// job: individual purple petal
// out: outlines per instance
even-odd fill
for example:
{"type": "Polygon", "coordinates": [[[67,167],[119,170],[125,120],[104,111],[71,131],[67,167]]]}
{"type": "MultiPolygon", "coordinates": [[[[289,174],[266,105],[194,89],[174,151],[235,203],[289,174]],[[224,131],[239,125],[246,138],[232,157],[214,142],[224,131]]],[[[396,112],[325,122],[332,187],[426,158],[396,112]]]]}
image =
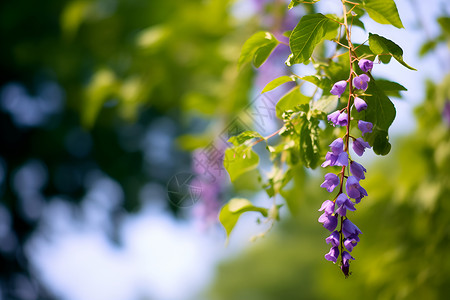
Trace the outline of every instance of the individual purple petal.
{"type": "Polygon", "coordinates": [[[336,95],[339,97],[343,94],[346,88],[347,82],[344,80],[343,80],[335,83],[330,91],[331,94],[336,95]]]}
{"type": "Polygon", "coordinates": [[[366,72],[370,71],[373,67],[373,61],[366,59],[361,59],[358,63],[358,65],[363,72],[366,72]]]}
{"type": "Polygon", "coordinates": [[[365,133],[370,133],[372,132],[373,124],[370,122],[368,122],[360,120],[358,122],[358,128],[361,130],[363,137],[365,133]]]}
{"type": "Polygon", "coordinates": [[[338,156],[333,154],[333,152],[327,152],[326,157],[325,155],[325,160],[322,164],[321,166],[324,167],[330,166],[334,166],[338,158],[338,156]]]}
{"type": "Polygon", "coordinates": [[[346,187],[346,191],[349,197],[355,199],[359,198],[359,201],[363,196],[367,196],[367,193],[365,189],[360,186],[359,181],[355,176],[351,176],[347,178],[346,187]]]}
{"type": "Polygon", "coordinates": [[[338,155],[343,152],[344,144],[343,140],[342,138],[338,138],[334,140],[329,146],[333,153],[333,154],[338,155]]]}
{"type": "Polygon", "coordinates": [[[365,175],[364,172],[368,171],[360,164],[354,161],[353,161],[351,162],[350,163],[350,170],[354,177],[356,177],[358,180],[365,179],[365,175]]]}
{"type": "Polygon", "coordinates": [[[368,81],[369,83],[370,79],[366,74],[362,74],[359,76],[355,76],[357,77],[353,78],[353,84],[356,89],[364,90],[364,91],[366,90],[368,86],[368,81]]]}
{"type": "Polygon", "coordinates": [[[348,117],[347,113],[344,113],[344,112],[340,114],[338,118],[337,124],[341,126],[347,126],[348,124],[348,117]]]}
{"type": "Polygon", "coordinates": [[[358,138],[354,140],[352,146],[353,149],[358,156],[362,156],[365,150],[365,148],[371,148],[368,142],[365,142],[362,138],[358,138]]]}
{"type": "Polygon", "coordinates": [[[352,235],[344,240],[344,245],[346,249],[350,252],[352,252],[353,249],[357,244],[359,240],[359,237],[355,235],[352,235]],[[355,238],[353,238],[353,236],[357,237],[355,238]]]}
{"type": "Polygon", "coordinates": [[[340,184],[340,180],[338,176],[336,174],[332,173],[327,173],[325,176],[325,181],[319,186],[325,188],[326,188],[328,192],[332,192],[336,186],[340,184]]]}
{"type": "Polygon", "coordinates": [[[339,246],[340,242],[340,236],[338,232],[339,231],[333,231],[331,235],[325,239],[327,244],[331,243],[332,246],[339,246]]]}
{"type": "Polygon", "coordinates": [[[337,208],[336,213],[342,216],[346,216],[346,210],[354,211],[357,209],[353,206],[355,205],[347,198],[347,196],[343,193],[339,195],[336,200],[336,205],[338,206],[338,210],[337,208]]]}
{"type": "Polygon", "coordinates": [[[358,97],[357,96],[354,100],[354,104],[358,112],[362,112],[360,111],[365,110],[367,109],[367,103],[362,99],[358,97]]]}
{"type": "Polygon", "coordinates": [[[347,251],[343,251],[342,255],[343,263],[344,265],[348,265],[350,259],[353,260],[355,260],[354,257],[351,256],[347,251]]]}
{"type": "Polygon", "coordinates": [[[336,111],[332,113],[327,116],[327,119],[333,123],[333,126],[339,125],[336,123],[338,122],[338,118],[340,115],[340,111],[336,111]]]}
{"type": "Polygon", "coordinates": [[[347,152],[343,152],[338,155],[333,154],[333,152],[327,152],[326,156],[325,157],[325,161],[324,161],[321,166],[323,167],[332,166],[338,165],[336,166],[347,166],[348,164],[348,156],[347,152]]]}
{"type": "Polygon", "coordinates": [[[338,223],[337,217],[335,216],[330,215],[325,212],[319,217],[318,221],[324,225],[322,226],[331,232],[334,231],[337,226],[337,221],[338,223]]]}
{"type": "Polygon", "coordinates": [[[337,158],[335,165],[340,166],[347,166],[348,164],[348,153],[346,152],[342,152],[342,154],[341,152],[337,158]]]}
{"type": "Polygon", "coordinates": [[[362,234],[362,233],[359,228],[348,219],[345,219],[342,224],[342,233],[343,233],[345,238],[347,238],[353,235],[357,235],[362,234]]]}
{"type": "Polygon", "coordinates": [[[339,250],[337,246],[330,248],[329,254],[328,252],[325,256],[325,258],[329,261],[331,261],[335,263],[337,262],[337,258],[339,257],[339,250]]]}
{"type": "Polygon", "coordinates": [[[327,200],[323,202],[320,209],[317,211],[325,211],[323,212],[329,215],[333,214],[335,209],[335,204],[334,202],[330,200],[327,200]]]}

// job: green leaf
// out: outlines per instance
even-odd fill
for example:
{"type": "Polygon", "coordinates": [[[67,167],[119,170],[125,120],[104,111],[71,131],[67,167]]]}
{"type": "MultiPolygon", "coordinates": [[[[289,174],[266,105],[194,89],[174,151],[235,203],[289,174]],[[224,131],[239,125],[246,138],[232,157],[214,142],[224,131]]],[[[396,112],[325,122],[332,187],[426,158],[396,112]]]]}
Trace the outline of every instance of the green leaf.
{"type": "MultiPolygon", "coordinates": [[[[355,51],[355,52],[359,58],[359,59],[363,59],[363,58],[372,60],[372,61],[374,60],[376,55],[371,51],[369,46],[367,45],[353,44],[357,47],[355,51]]],[[[390,56],[389,57],[390,59],[390,56]]]]}
{"type": "Polygon", "coordinates": [[[279,100],[276,106],[276,114],[278,118],[282,119],[283,112],[284,112],[288,110],[293,110],[296,106],[309,103],[310,99],[311,98],[304,95],[300,92],[300,91],[299,87],[294,87],[279,100]]]}
{"type": "Polygon", "coordinates": [[[257,132],[255,131],[244,131],[237,136],[233,136],[230,138],[229,138],[228,142],[231,142],[234,146],[238,146],[244,143],[248,140],[255,138],[265,139],[257,132]]]}
{"type": "Polygon", "coordinates": [[[238,67],[239,69],[245,64],[253,60],[254,65],[257,67],[261,66],[275,48],[279,43],[275,36],[269,32],[258,32],[252,36],[244,43],[238,63],[238,67]]]}
{"type": "Polygon", "coordinates": [[[305,2],[309,4],[311,3],[315,3],[321,1],[319,0],[311,0],[307,1],[295,0],[291,0],[290,4],[288,5],[288,9],[291,9],[296,6],[300,4],[305,2]]]}
{"type": "Polygon", "coordinates": [[[375,21],[381,24],[391,24],[398,28],[404,28],[402,23],[394,0],[363,0],[363,6],[366,10],[370,17],[375,21]]]}
{"type": "Polygon", "coordinates": [[[252,211],[261,213],[264,217],[268,217],[268,209],[261,207],[254,206],[249,200],[242,198],[233,198],[226,204],[222,208],[219,214],[219,220],[223,227],[225,228],[227,236],[227,242],[228,244],[229,237],[239,218],[244,212],[252,211]]]}
{"type": "Polygon", "coordinates": [[[364,138],[369,144],[373,146],[373,150],[375,154],[380,155],[386,155],[390,152],[391,148],[391,144],[389,142],[388,132],[383,130],[381,130],[375,127],[373,129],[371,133],[366,133],[364,137],[364,138]]]}
{"type": "Polygon", "coordinates": [[[389,142],[388,130],[395,118],[396,112],[394,105],[386,95],[382,89],[378,86],[376,81],[372,79],[369,84],[369,87],[366,92],[372,96],[364,96],[365,100],[368,105],[367,110],[358,113],[354,108],[352,111],[352,115],[355,119],[369,121],[374,125],[372,133],[366,133],[363,138],[372,146],[375,153],[379,155],[385,155],[389,153],[391,146],[389,142]]]}
{"type": "Polygon", "coordinates": [[[318,126],[319,122],[316,118],[310,118],[310,120],[305,120],[301,126],[300,135],[300,156],[306,168],[316,168],[320,159],[319,136],[319,130],[318,126]]]}
{"type": "Polygon", "coordinates": [[[259,156],[249,147],[247,147],[243,146],[234,147],[226,149],[225,153],[224,162],[224,166],[228,172],[230,176],[231,181],[234,181],[241,175],[256,168],[259,162],[259,156]]]}
{"type": "Polygon", "coordinates": [[[438,40],[436,39],[432,39],[434,40],[429,40],[422,45],[419,51],[419,56],[422,57],[426,55],[428,53],[434,50],[436,47],[438,43],[438,40]]]}
{"type": "Polygon", "coordinates": [[[443,32],[444,32],[448,35],[450,35],[450,17],[439,17],[437,20],[441,27],[443,32]]]}
{"type": "Polygon", "coordinates": [[[365,100],[368,106],[367,110],[365,112],[366,121],[371,122],[375,127],[375,125],[382,130],[387,131],[394,120],[396,115],[396,111],[394,105],[386,95],[383,90],[379,88],[375,80],[372,80],[369,84],[369,88],[367,89],[367,93],[373,96],[366,96],[365,100]]]}
{"type": "Polygon", "coordinates": [[[318,87],[322,89],[326,89],[327,90],[331,89],[332,85],[331,81],[328,77],[317,75],[309,75],[301,77],[302,80],[312,83],[318,87]]]}
{"type": "Polygon", "coordinates": [[[290,62],[291,64],[302,63],[309,60],[316,46],[324,39],[331,36],[336,36],[337,32],[338,24],[322,14],[319,13],[315,14],[304,15],[292,32],[289,43],[293,56],[290,62]]]}
{"type": "Polygon", "coordinates": [[[369,44],[370,48],[374,54],[380,55],[387,54],[391,55],[401,64],[409,69],[417,71],[416,69],[410,66],[403,61],[403,50],[396,44],[392,41],[376,34],[369,33],[369,44]]]}
{"type": "Polygon", "coordinates": [[[336,110],[339,102],[339,98],[336,96],[333,95],[329,96],[324,96],[322,97],[318,100],[314,102],[311,110],[315,110],[323,112],[327,114],[328,114],[336,110]]]}
{"type": "Polygon", "coordinates": [[[280,193],[283,187],[285,187],[288,182],[292,179],[293,175],[292,169],[289,169],[285,172],[277,167],[273,167],[275,168],[268,174],[268,182],[263,185],[263,187],[270,198],[274,196],[275,195],[280,193]]]}
{"type": "Polygon", "coordinates": [[[394,97],[401,98],[400,90],[401,91],[407,91],[407,89],[399,83],[386,80],[382,79],[378,79],[377,78],[376,83],[379,89],[383,90],[386,95],[394,97]]]}
{"type": "Polygon", "coordinates": [[[288,82],[295,81],[296,77],[292,75],[290,76],[284,75],[286,76],[283,76],[276,78],[267,84],[264,88],[261,93],[264,93],[272,90],[283,84],[288,82]]]}

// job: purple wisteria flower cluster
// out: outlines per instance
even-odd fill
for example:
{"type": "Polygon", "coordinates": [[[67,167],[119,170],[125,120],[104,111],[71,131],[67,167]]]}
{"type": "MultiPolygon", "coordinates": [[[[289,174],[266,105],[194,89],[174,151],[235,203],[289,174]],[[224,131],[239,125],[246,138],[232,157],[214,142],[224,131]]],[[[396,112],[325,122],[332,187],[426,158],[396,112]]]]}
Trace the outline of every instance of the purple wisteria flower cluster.
{"type": "MultiPolygon", "coordinates": [[[[331,245],[330,251],[325,255],[325,259],[334,263],[338,262],[342,271],[346,277],[350,274],[349,269],[349,261],[355,259],[350,253],[360,240],[359,235],[362,233],[358,227],[349,220],[348,211],[356,211],[355,205],[361,202],[362,198],[368,195],[365,189],[360,185],[360,181],[365,179],[366,169],[362,165],[351,159],[349,151],[350,138],[352,142],[352,150],[360,157],[370,145],[361,137],[356,138],[350,134],[350,109],[355,109],[359,112],[367,109],[367,103],[351,90],[353,89],[365,91],[371,78],[366,74],[362,74],[353,78],[350,90],[349,101],[353,100],[353,106],[350,107],[351,101],[344,109],[336,111],[328,115],[328,120],[335,126],[347,126],[346,134],[342,137],[336,139],[329,146],[331,151],[326,154],[322,167],[335,166],[342,167],[339,173],[327,173],[321,186],[331,193],[338,187],[337,195],[331,200],[325,200],[319,210],[324,213],[317,219],[325,228],[331,232],[330,236],[326,238],[326,243],[331,245]]],[[[340,81],[335,83],[330,92],[340,97],[345,91],[348,81],[340,81]]],[[[358,127],[362,135],[372,132],[373,124],[359,119],[358,127]]],[[[373,61],[361,59],[358,64],[361,70],[366,73],[372,69],[373,61]]]]}

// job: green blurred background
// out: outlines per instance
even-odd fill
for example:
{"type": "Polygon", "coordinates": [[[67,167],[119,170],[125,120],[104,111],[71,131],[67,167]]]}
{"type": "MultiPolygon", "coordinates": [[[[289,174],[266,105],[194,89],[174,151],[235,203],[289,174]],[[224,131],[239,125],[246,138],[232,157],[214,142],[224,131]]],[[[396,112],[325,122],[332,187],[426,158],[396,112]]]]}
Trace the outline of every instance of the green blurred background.
{"type": "MultiPolygon", "coordinates": [[[[149,205],[162,205],[161,214],[170,214],[174,222],[213,218],[207,228],[215,232],[213,242],[220,245],[224,242],[222,229],[216,224],[217,208],[234,195],[253,196],[260,190],[255,173],[242,177],[237,186],[231,187],[225,177],[209,200],[214,204],[196,203],[204,210],[200,216],[151,195],[155,191],[166,191],[168,183],[175,174],[192,169],[192,151],[209,145],[237,117],[244,117],[243,112],[265,83],[287,71],[283,63],[290,51],[280,48],[259,71],[248,67],[238,72],[237,62],[243,42],[257,30],[269,30],[279,34],[294,27],[302,15],[312,11],[311,5],[299,6],[288,12],[286,1],[242,0],[167,0],[27,1],[1,1],[0,8],[0,93],[0,299],[77,299],[42,277],[45,272],[33,263],[34,239],[53,240],[57,235],[46,225],[54,220],[47,212],[56,202],[70,206],[70,215],[81,228],[86,217],[86,203],[93,203],[105,218],[99,226],[112,248],[124,249],[123,223],[149,205]]],[[[401,44],[411,63],[419,69],[420,76],[406,78],[409,71],[393,68],[384,72],[410,89],[396,104],[398,109],[410,112],[415,104],[414,117],[399,113],[400,120],[396,126],[392,153],[387,157],[370,159],[365,186],[370,196],[358,208],[354,221],[363,232],[360,243],[354,252],[353,275],[345,281],[338,267],[324,260],[326,233],[317,221],[317,209],[328,195],[319,188],[322,175],[299,169],[284,195],[290,210],[265,238],[244,247],[219,264],[202,286],[203,291],[184,298],[195,299],[446,299],[450,288],[450,261],[447,257],[450,247],[450,91],[448,42],[450,33],[448,2],[435,0],[427,7],[414,1],[398,0],[400,16],[404,19],[411,44],[401,44]]],[[[340,8],[337,1],[323,0],[319,10],[340,8]]],[[[139,299],[173,299],[168,297],[145,295],[139,299]]],[[[390,32],[388,27],[377,27],[369,22],[372,29],[390,32]]],[[[295,71],[308,73],[307,66],[299,66],[295,71]]],[[[101,299],[93,289],[91,299],[101,299]]],[[[117,299],[138,299],[132,296],[121,296],[117,299]]],[[[45,263],[51,266],[53,258],[47,257],[45,263]]],[[[247,231],[238,225],[236,231],[247,231]]]]}

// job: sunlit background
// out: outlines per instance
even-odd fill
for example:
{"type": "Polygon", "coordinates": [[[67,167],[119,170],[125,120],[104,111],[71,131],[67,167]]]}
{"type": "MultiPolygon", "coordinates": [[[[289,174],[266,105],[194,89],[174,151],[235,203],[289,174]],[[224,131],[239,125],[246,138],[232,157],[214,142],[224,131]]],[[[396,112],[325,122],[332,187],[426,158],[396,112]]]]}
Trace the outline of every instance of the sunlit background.
{"type": "MultiPolygon", "coordinates": [[[[443,299],[450,291],[450,261],[447,254],[450,247],[450,175],[450,124],[449,83],[450,57],[448,49],[450,4],[445,0],[396,0],[405,30],[375,23],[365,16],[366,31],[355,27],[352,38],[362,44],[371,31],[391,39],[403,48],[405,61],[419,70],[415,73],[393,61],[388,65],[376,64],[372,73],[376,76],[398,82],[409,90],[392,99],[397,107],[397,118],[390,132],[394,151],[386,157],[368,156],[367,190],[370,196],[357,217],[363,234],[351,278],[344,280],[337,266],[325,261],[325,233],[317,220],[317,209],[327,196],[319,187],[322,171],[302,171],[283,197],[297,201],[294,207],[282,207],[282,221],[260,239],[250,243],[251,237],[267,230],[268,224],[258,224],[256,214],[248,213],[242,217],[225,248],[226,235],[217,218],[220,207],[233,196],[247,197],[257,204],[268,205],[271,201],[259,186],[257,172],[246,173],[233,187],[222,165],[206,170],[203,164],[217,161],[235,127],[254,128],[266,136],[280,126],[270,109],[259,120],[251,118],[261,103],[273,107],[283,91],[276,90],[262,97],[259,93],[266,83],[291,71],[283,64],[291,51],[281,44],[259,70],[249,67],[238,72],[237,63],[242,45],[248,37],[260,30],[269,30],[278,36],[294,27],[305,13],[311,12],[312,5],[299,6],[287,11],[289,1],[267,0],[174,0],[156,1],[134,0],[49,0],[45,1],[2,1],[0,5],[1,63],[0,90],[0,299],[134,300],[233,299],[380,299],[443,299]],[[177,194],[177,184],[187,176],[198,190],[189,195],[177,194]]],[[[336,0],[323,0],[314,5],[317,12],[340,14],[341,4],[336,0]]],[[[292,69],[298,75],[312,74],[312,66],[298,65],[292,69]]],[[[264,172],[268,161],[263,158],[260,169],[264,172]]]]}

